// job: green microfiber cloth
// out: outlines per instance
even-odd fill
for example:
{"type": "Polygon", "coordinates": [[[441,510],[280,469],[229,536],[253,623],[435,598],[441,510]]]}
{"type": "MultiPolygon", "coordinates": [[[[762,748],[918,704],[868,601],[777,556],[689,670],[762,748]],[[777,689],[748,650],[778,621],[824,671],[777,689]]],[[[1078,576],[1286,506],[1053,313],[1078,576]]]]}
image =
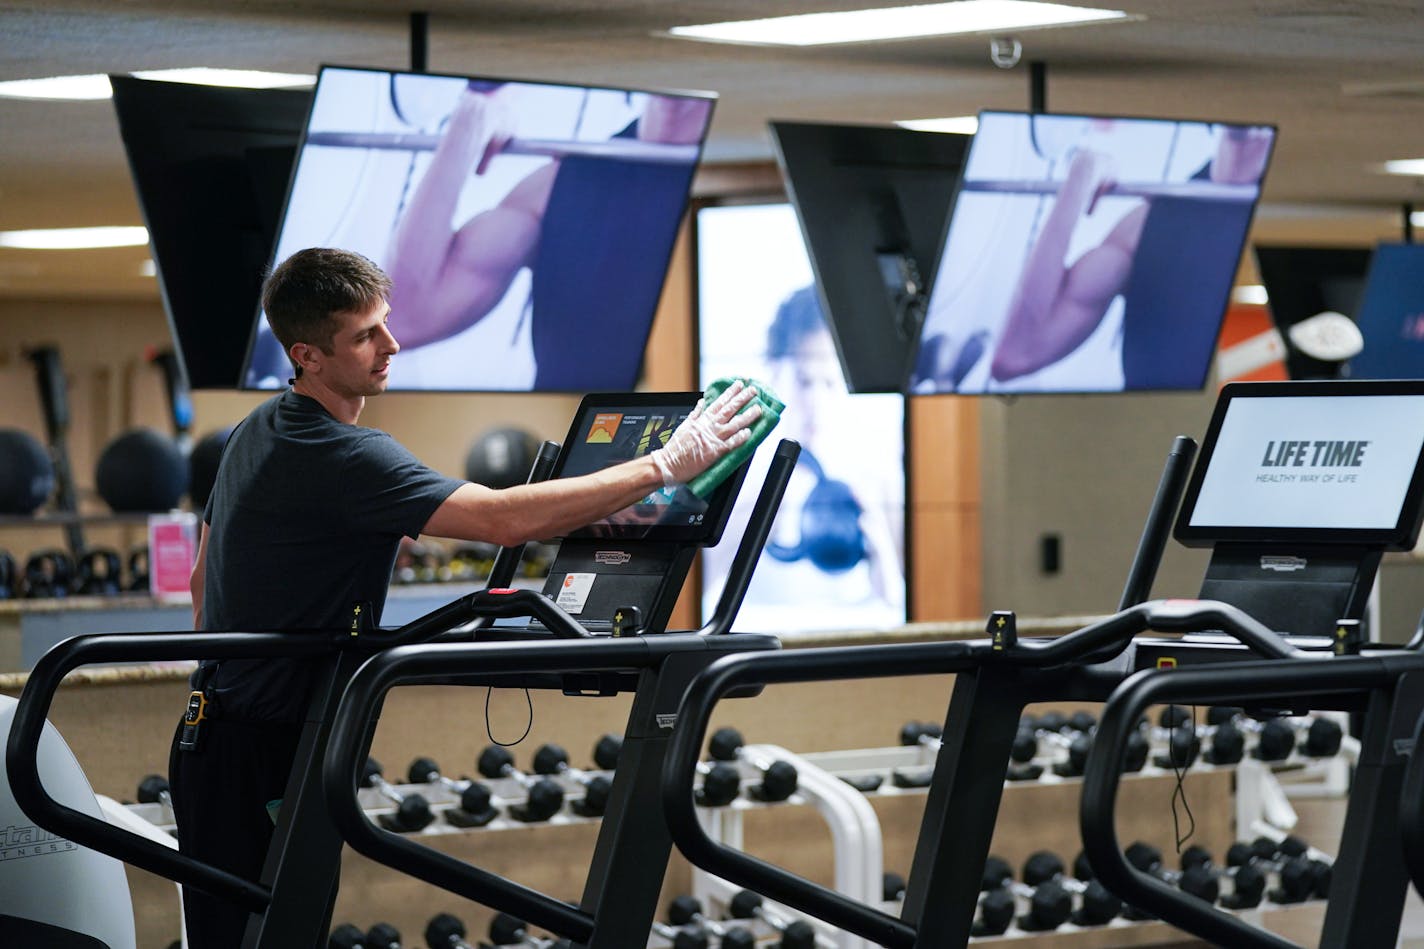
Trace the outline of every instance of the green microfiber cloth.
{"type": "Polygon", "coordinates": [[[757,396],[747,404],[760,406],[762,414],[750,427],[751,436],[746,442],[723,457],[706,470],[692,479],[688,486],[692,493],[705,499],[738,467],[746,461],[777,425],[785,405],[767,385],[750,377],[720,377],[710,384],[704,394],[704,402],[710,406],[733,382],[740,381],[757,390],[757,396]]]}

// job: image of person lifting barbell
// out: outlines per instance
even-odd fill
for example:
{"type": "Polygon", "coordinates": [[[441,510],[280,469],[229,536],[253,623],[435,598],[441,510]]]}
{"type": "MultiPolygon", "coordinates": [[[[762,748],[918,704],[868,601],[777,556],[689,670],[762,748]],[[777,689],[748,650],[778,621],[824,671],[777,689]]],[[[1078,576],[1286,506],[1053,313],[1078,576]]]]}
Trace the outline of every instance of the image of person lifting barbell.
{"type": "Polygon", "coordinates": [[[1200,387],[1275,136],[1273,128],[1055,116],[990,115],[989,133],[1008,165],[985,164],[967,173],[927,320],[917,388],[921,391],[991,392],[1200,387]]]}
{"type": "MultiPolygon", "coordinates": [[[[389,270],[397,288],[391,302],[401,324],[405,353],[394,388],[584,391],[632,389],[712,107],[711,98],[453,77],[326,69],[323,74],[276,256],[316,243],[338,243],[359,250],[389,270]]],[[[277,384],[286,369],[277,361],[264,372],[266,385],[277,384]]],[[[263,373],[255,356],[248,383],[263,373]]]]}

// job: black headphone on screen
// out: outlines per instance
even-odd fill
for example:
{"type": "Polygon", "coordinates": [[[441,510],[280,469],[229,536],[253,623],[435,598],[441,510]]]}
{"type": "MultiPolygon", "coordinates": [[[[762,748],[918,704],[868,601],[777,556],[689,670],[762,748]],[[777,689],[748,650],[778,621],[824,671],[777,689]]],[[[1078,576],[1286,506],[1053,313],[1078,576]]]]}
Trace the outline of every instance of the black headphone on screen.
{"type": "Polygon", "coordinates": [[[859,520],[864,509],[846,482],[827,477],[820,463],[810,451],[803,448],[798,463],[809,471],[817,482],[805,499],[800,512],[800,539],[795,545],[782,545],[769,540],[765,550],[774,560],[789,563],[808,558],[812,564],[826,573],[835,574],[846,572],[856,566],[867,554],[865,538],[859,520]]]}

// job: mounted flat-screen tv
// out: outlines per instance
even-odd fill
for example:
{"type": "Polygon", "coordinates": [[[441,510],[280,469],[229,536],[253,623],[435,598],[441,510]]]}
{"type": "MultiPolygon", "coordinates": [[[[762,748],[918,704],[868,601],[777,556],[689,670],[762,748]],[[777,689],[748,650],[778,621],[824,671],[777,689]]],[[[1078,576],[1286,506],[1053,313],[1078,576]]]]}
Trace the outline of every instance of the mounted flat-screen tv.
{"type": "MultiPolygon", "coordinates": [[[[770,386],[786,404],[780,423],[750,462],[747,484],[761,484],[778,439],[795,439],[803,448],[738,616],[736,629],[774,631],[779,635],[820,630],[889,628],[906,620],[904,395],[849,393],[793,211],[785,204],[706,206],[695,217],[700,386],[726,375],[749,375],[770,386]]],[[[703,615],[710,615],[723,589],[734,550],[726,542],[701,554],[703,615]]],[[[739,537],[757,494],[744,489],[733,508],[726,536],[739,537]]]]}
{"type": "Polygon", "coordinates": [[[903,392],[911,370],[950,204],[971,136],[887,127],[775,121],[769,124],[780,167],[810,255],[821,304],[831,329],[845,377],[852,392],[903,392]]]}
{"type": "Polygon", "coordinates": [[[967,159],[931,291],[910,391],[925,393],[1087,392],[1200,389],[1204,384],[1275,138],[1274,127],[1184,120],[983,112],[967,159]]]}
{"type": "Polygon", "coordinates": [[[1291,326],[1322,312],[1336,312],[1352,318],[1356,315],[1373,251],[1367,248],[1256,245],[1254,249],[1259,274],[1267,293],[1271,317],[1286,344],[1286,368],[1291,379],[1302,380],[1336,378],[1341,364],[1312,358],[1291,343],[1288,332],[1291,326]]]}
{"type": "MultiPolygon", "coordinates": [[[[306,246],[338,247],[362,253],[392,277],[390,329],[403,348],[390,365],[390,390],[615,392],[633,389],[714,104],[709,95],[655,92],[537,82],[328,66],[320,71],[273,255],[274,265],[306,246]]],[[[292,373],[264,318],[255,321],[244,386],[279,388],[292,373]]]]}
{"type": "Polygon", "coordinates": [[[1411,244],[1381,244],[1375,250],[1355,319],[1365,340],[1363,350],[1349,361],[1345,374],[1351,379],[1424,379],[1424,245],[1411,244]]]}
{"type": "Polygon", "coordinates": [[[145,80],[111,75],[115,111],[138,198],[147,225],[160,288],[177,355],[192,389],[230,389],[238,387],[263,275],[268,262],[296,149],[312,99],[311,90],[245,89],[145,80]]]}

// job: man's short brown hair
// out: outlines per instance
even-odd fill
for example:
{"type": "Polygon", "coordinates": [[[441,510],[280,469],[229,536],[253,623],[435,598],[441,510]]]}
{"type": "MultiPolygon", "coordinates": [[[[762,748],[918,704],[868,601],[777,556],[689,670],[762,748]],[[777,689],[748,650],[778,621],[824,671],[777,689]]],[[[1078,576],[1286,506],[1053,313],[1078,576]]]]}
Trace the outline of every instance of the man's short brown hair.
{"type": "MultiPolygon", "coordinates": [[[[262,305],[273,332],[290,358],[291,346],[298,342],[316,346],[328,354],[333,353],[332,340],[338,327],[337,314],[363,312],[390,298],[391,280],[377,265],[365,257],[350,251],[326,248],[308,248],[295,253],[280,264],[266,279],[262,292],[262,305]]],[[[300,367],[294,367],[299,376],[300,367]]]]}

